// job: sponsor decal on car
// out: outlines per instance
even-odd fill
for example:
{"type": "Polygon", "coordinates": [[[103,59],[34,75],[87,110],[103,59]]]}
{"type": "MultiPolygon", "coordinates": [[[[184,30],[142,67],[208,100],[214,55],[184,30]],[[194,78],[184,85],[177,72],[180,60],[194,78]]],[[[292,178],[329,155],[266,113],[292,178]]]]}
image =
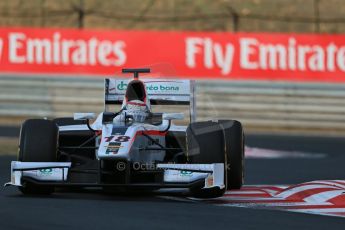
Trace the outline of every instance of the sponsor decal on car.
{"type": "Polygon", "coordinates": [[[180,176],[189,177],[193,176],[193,172],[191,171],[182,170],[181,172],[180,170],[180,176]]]}
{"type": "Polygon", "coordinates": [[[109,143],[107,147],[106,154],[117,154],[117,153],[122,146],[121,147],[121,142],[112,142],[110,143],[109,143]]]}
{"type": "MultiPolygon", "coordinates": [[[[156,84],[159,82],[147,82],[146,85],[146,89],[148,92],[155,91],[179,91],[180,89],[180,87],[178,86],[171,86],[167,85],[166,86],[166,82],[162,82],[165,83],[165,84],[156,84]]],[[[125,81],[121,81],[117,84],[116,89],[120,91],[124,91],[127,89],[127,85],[128,85],[125,81]]],[[[115,89],[113,88],[108,89],[111,91],[115,89]]]]}
{"type": "Polygon", "coordinates": [[[212,174],[209,174],[205,181],[205,187],[210,187],[214,186],[214,179],[212,174]]]}
{"type": "Polygon", "coordinates": [[[117,135],[119,136],[115,135],[110,135],[112,136],[104,137],[106,143],[107,142],[127,142],[131,139],[130,138],[129,136],[117,135]]]}
{"type": "Polygon", "coordinates": [[[53,173],[53,169],[39,169],[38,172],[38,176],[43,177],[47,176],[51,176],[53,173]]]}

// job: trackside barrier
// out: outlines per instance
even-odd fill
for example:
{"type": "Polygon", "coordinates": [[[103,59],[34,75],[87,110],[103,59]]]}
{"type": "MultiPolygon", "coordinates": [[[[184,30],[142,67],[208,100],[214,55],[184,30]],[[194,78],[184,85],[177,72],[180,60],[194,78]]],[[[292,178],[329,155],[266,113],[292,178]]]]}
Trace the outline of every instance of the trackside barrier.
{"type": "MultiPolygon", "coordinates": [[[[260,81],[197,81],[197,114],[198,120],[211,119],[237,119],[242,121],[247,131],[306,133],[311,133],[319,135],[332,134],[341,135],[345,134],[345,85],[320,83],[295,83],[260,81]]],[[[99,112],[103,110],[103,79],[83,77],[73,78],[62,77],[14,76],[4,76],[0,77],[0,125],[18,125],[25,119],[31,117],[50,117],[72,116],[73,112],[99,112]]]]}

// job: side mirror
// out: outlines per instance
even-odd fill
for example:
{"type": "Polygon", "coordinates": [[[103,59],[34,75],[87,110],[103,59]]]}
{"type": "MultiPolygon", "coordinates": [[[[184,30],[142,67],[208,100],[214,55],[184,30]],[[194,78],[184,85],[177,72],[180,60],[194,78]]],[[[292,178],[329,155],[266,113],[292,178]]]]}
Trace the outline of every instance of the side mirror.
{"type": "Polygon", "coordinates": [[[114,118],[118,115],[117,113],[107,112],[103,112],[102,124],[103,123],[112,123],[114,118]]]}
{"type": "Polygon", "coordinates": [[[163,116],[163,120],[183,120],[184,118],[184,114],[182,113],[164,113],[163,116]]]}
{"type": "Polygon", "coordinates": [[[96,114],[94,113],[74,113],[74,120],[89,120],[94,119],[96,118],[96,114]]]}

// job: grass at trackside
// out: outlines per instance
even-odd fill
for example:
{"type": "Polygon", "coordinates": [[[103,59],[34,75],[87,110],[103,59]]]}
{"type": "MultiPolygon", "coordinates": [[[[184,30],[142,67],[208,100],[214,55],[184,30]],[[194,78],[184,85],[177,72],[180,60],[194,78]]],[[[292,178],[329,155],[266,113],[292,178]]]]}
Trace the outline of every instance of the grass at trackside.
{"type": "Polygon", "coordinates": [[[18,139],[16,138],[0,138],[0,156],[5,155],[10,155],[15,156],[17,155],[18,147],[18,139]]]}

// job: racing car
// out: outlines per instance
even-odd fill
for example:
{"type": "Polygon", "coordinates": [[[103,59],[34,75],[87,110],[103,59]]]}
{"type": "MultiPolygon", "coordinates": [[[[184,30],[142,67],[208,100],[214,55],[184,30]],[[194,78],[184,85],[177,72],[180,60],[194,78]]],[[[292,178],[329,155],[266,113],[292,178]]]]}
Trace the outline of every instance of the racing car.
{"type": "Polygon", "coordinates": [[[123,69],[122,73],[134,75],[133,79],[126,78],[122,79],[117,78],[105,79],[105,87],[104,111],[97,115],[93,113],[75,113],[73,117],[57,118],[53,120],[43,119],[28,119],[21,125],[18,160],[11,162],[11,181],[5,185],[16,185],[23,194],[51,194],[59,187],[70,187],[85,188],[96,187],[106,190],[156,190],[166,188],[187,189],[193,197],[221,197],[227,189],[240,189],[244,180],[244,135],[241,123],[235,120],[196,121],[195,88],[195,82],[191,80],[180,80],[153,78],[138,79],[141,74],[150,75],[150,69],[145,69],[123,69]],[[185,119],[185,113],[168,113],[154,112],[154,105],[164,105],[177,107],[181,105],[188,105],[188,125],[176,125],[174,120],[181,120],[185,119]],[[118,111],[109,108],[117,105],[118,111]]]}

